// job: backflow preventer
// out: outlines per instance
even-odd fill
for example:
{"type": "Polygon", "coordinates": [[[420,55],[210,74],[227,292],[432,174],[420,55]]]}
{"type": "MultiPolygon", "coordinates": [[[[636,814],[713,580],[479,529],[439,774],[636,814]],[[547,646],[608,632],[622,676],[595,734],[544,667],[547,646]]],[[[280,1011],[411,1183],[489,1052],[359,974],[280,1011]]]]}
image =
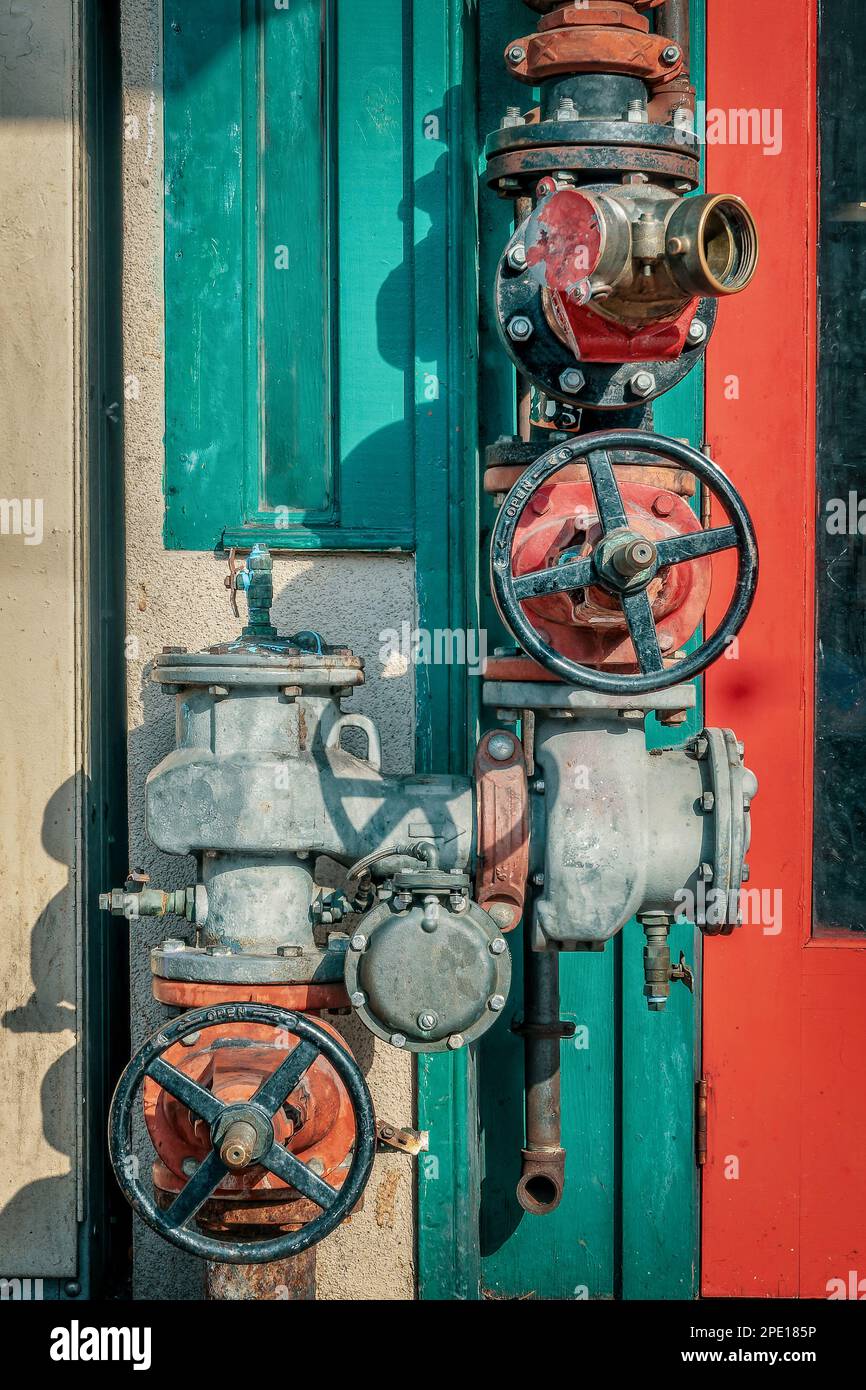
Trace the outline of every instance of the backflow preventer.
{"type": "MultiPolygon", "coordinates": [[[[667,936],[686,901],[704,932],[729,934],[737,924],[756,781],[731,730],[707,729],[683,746],[648,749],[646,718],[677,727],[695,705],[694,678],[723,653],[744,624],[758,581],[753,523],[734,485],[705,455],[653,431],[652,402],[697,364],[713,331],[718,299],[745,288],[756,269],[758,237],[749,211],[736,196],[700,197],[688,65],[688,3],[590,1],[577,7],[527,0],[539,16],[536,31],[507,45],[504,62],[517,79],[541,91],[532,110],[510,107],[488,145],[489,183],[515,202],[515,230],[503,252],[494,293],[502,341],[517,367],[519,433],[488,448],[484,489],[498,501],[490,555],[492,594],[515,643],[487,662],[483,701],[498,723],[480,740],[472,776],[391,776],[382,771],[378,731],[370,718],[343,709],[365,672],[353,652],[308,631],[286,638],[272,626],[273,573],[270,552],[256,545],[229,584],[246,595],[249,620],[237,640],[199,653],[165,650],[151,674],[176,703],[176,746],[146,781],[146,833],[162,852],[196,858],[196,884],[165,892],[136,875],[102,899],[115,916],[184,919],[152,954],[153,990],[171,1020],[134,1055],[111,1106],[110,1146],[117,1179],[137,1212],[167,1240],[207,1260],[213,1297],[248,1296],[255,1265],[300,1298],[312,1291],[309,1251],[358,1205],[373,1164],[378,1131],[368,1087],[350,1048],[324,1013],[352,1011],[379,1040],[415,1053],[469,1048],[504,1012],[511,979],[508,934],[523,923],[526,1132],[518,1200],[529,1213],[553,1211],[562,1196],[565,1167],[559,1108],[559,952],[600,950],[634,917],[645,928],[645,1001],[661,1012],[674,983],[692,984],[688,961],[673,962],[667,936]],[[700,637],[716,553],[736,554],[734,590],[719,628],[700,637]],[[156,1157],[143,1175],[131,1146],[135,1113],[142,1114],[156,1157]],[[321,889],[318,860],[338,866],[340,888],[321,889]],[[721,525],[705,525],[711,501],[726,514],[721,525]]],[[[417,1152],[418,1136],[379,1124],[378,1138],[417,1152]]]]}

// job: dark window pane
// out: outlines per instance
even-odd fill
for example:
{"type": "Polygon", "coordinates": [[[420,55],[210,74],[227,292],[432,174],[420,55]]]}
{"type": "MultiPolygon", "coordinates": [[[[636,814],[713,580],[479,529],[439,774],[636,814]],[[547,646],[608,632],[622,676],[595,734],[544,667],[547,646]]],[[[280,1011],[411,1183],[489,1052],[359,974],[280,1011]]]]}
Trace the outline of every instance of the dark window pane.
{"type": "Polygon", "coordinates": [[[866,7],[861,0],[837,0],[822,7],[819,59],[821,169],[819,279],[817,606],[817,657],[814,876],[814,931],[866,931],[866,569],[866,189],[866,142],[858,115],[866,98],[866,7]]]}

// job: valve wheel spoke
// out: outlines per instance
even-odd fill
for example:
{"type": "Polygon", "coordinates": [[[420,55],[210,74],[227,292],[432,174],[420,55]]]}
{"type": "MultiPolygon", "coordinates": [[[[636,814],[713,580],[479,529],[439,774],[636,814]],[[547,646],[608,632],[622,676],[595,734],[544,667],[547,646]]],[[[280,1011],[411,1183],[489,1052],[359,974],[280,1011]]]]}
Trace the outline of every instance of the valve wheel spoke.
{"type": "Polygon", "coordinates": [[[328,1210],[338,1196],[338,1191],[316,1174],[298,1158],[275,1142],[259,1162],[271,1172],[284,1180],[324,1210],[328,1210]]]}
{"type": "Polygon", "coordinates": [[[681,563],[703,557],[728,549],[738,547],[737,534],[733,525],[681,535],[658,542],[656,546],[659,567],[681,563]]]}
{"type": "Polygon", "coordinates": [[[624,613],[634,647],[640,669],[643,674],[660,672],[664,669],[657,631],[650,601],[645,589],[631,594],[625,593],[620,595],[624,613]]]}
{"type": "Polygon", "coordinates": [[[179,1101],[211,1125],[220,1115],[224,1108],[223,1104],[213,1093],[201,1086],[177,1068],[164,1060],[163,1056],[157,1056],[146,1069],[148,1075],[179,1101]]]}
{"type": "Polygon", "coordinates": [[[186,1183],[165,1213],[165,1220],[174,1231],[187,1224],[217,1187],[228,1170],[216,1150],[212,1149],[191,1178],[186,1183]]]}
{"type": "Polygon", "coordinates": [[[291,1094],[307,1071],[319,1055],[318,1047],[303,1039],[291,1052],[289,1056],[270,1077],[265,1080],[252,1098],[253,1102],[265,1109],[269,1115],[273,1115],[291,1094]]]}
{"type": "Polygon", "coordinates": [[[609,454],[604,450],[595,450],[589,453],[586,460],[590,479],[604,533],[627,527],[628,523],[622,498],[615,476],[609,454]]]}
{"type": "Polygon", "coordinates": [[[514,594],[521,601],[585,587],[593,583],[594,571],[592,557],[585,557],[580,559],[520,576],[514,579],[514,594]]]}

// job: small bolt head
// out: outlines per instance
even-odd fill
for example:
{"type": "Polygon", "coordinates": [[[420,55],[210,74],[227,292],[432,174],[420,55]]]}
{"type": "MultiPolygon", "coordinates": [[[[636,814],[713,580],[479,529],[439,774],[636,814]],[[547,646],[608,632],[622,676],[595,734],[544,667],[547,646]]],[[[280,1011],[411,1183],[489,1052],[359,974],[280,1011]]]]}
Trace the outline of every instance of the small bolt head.
{"type": "Polygon", "coordinates": [[[357,990],[352,993],[350,997],[350,1002],[354,1008],[362,1008],[366,1002],[366,996],[363,991],[357,990]]]}
{"type": "Polygon", "coordinates": [[[356,933],[351,937],[350,946],[353,951],[362,952],[366,949],[367,943],[367,937],[362,933],[356,933]]]}
{"type": "Polygon", "coordinates": [[[741,882],[749,882],[751,875],[750,865],[748,863],[744,863],[742,867],[741,878],[741,882]]]}
{"type": "Polygon", "coordinates": [[[185,1176],[192,1177],[198,1169],[199,1165],[198,1161],[191,1157],[186,1157],[182,1163],[182,1171],[185,1176]]]}
{"type": "Polygon", "coordinates": [[[711,864],[705,862],[700,865],[699,874],[700,879],[706,882],[712,881],[714,877],[714,870],[711,864]]]}
{"type": "Polygon", "coordinates": [[[489,739],[487,747],[491,757],[498,761],[506,761],[513,756],[515,749],[515,741],[512,735],[502,732],[493,734],[489,739]]]}
{"type": "Polygon", "coordinates": [[[496,956],[502,955],[507,949],[507,944],[503,937],[498,937],[490,942],[489,949],[491,953],[496,956]]]}
{"type": "Polygon", "coordinates": [[[568,368],[561,373],[559,380],[560,388],[568,394],[578,394],[583,388],[585,384],[585,376],[578,368],[568,368]]]}
{"type": "Polygon", "coordinates": [[[508,52],[508,61],[513,65],[517,65],[521,63],[526,56],[526,50],[520,45],[514,45],[508,52]]]}
{"type": "Polygon", "coordinates": [[[691,323],[688,330],[688,338],[689,342],[695,345],[699,344],[705,341],[707,337],[707,327],[700,319],[694,319],[691,323]]]}
{"type": "Polygon", "coordinates": [[[545,790],[545,782],[543,778],[540,777],[533,780],[531,787],[532,792],[539,795],[544,794],[545,790]]]}
{"type": "Polygon", "coordinates": [[[182,1045],[186,1047],[192,1047],[198,1042],[201,1036],[200,1030],[188,1034],[181,1039],[182,1045]]]}
{"type": "Polygon", "coordinates": [[[703,792],[701,801],[702,809],[706,812],[711,812],[714,810],[715,802],[715,795],[711,790],[703,792]]]}
{"type": "Polygon", "coordinates": [[[656,387],[656,379],[653,373],[643,370],[634,374],[630,380],[629,385],[632,392],[637,398],[646,398],[654,394],[656,387]]]}
{"type": "Polygon", "coordinates": [[[525,342],[532,336],[533,330],[533,326],[529,318],[524,315],[515,315],[510,320],[507,326],[507,332],[510,338],[516,342],[525,342]]]}
{"type": "Polygon", "coordinates": [[[419,1014],[417,1021],[419,1029],[424,1032],[428,1032],[434,1029],[438,1021],[438,1017],[435,1012],[427,1011],[419,1014]]]}
{"type": "Polygon", "coordinates": [[[526,250],[523,242],[517,242],[509,248],[506,258],[510,268],[516,271],[521,271],[526,268],[527,261],[526,250]]]}
{"type": "Polygon", "coordinates": [[[506,1001],[505,996],[498,994],[493,994],[488,1000],[488,1006],[491,1011],[498,1012],[504,1008],[506,1001]]]}
{"type": "Polygon", "coordinates": [[[390,1036],[390,1044],[396,1048],[405,1048],[407,1039],[402,1033],[396,1032],[390,1036]]]}
{"type": "Polygon", "coordinates": [[[534,886],[543,888],[545,880],[543,872],[539,871],[532,875],[532,879],[531,880],[534,886]]]}
{"type": "Polygon", "coordinates": [[[447,1041],[447,1045],[450,1050],[458,1050],[464,1046],[465,1040],[462,1034],[458,1033],[450,1035],[447,1041]]]}
{"type": "Polygon", "coordinates": [[[671,44],[664,49],[661,54],[661,58],[664,63],[669,66],[673,66],[680,58],[680,50],[678,46],[671,44]]]}
{"type": "Polygon", "coordinates": [[[186,950],[186,943],[179,939],[167,939],[162,942],[161,950],[165,953],[177,953],[186,950]]]}

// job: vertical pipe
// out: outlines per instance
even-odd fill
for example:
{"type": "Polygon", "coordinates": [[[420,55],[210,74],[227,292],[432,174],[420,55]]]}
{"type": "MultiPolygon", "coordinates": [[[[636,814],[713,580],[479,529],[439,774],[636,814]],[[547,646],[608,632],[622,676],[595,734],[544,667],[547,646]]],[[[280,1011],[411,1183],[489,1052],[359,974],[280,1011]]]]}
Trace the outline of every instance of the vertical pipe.
{"type": "Polygon", "coordinates": [[[224,1264],[208,1261],[206,1277],[206,1297],[210,1301],[314,1301],[316,1297],[316,1247],[314,1246],[300,1254],[286,1260],[260,1264],[224,1264]]]}
{"type": "Polygon", "coordinates": [[[559,1206],[564,1186],[565,1152],[561,1145],[561,1047],[559,955],[556,951],[539,952],[532,949],[529,930],[524,926],[524,1025],[526,1147],[522,1152],[522,1169],[516,1196],[524,1210],[533,1214],[546,1214],[559,1206]]]}

